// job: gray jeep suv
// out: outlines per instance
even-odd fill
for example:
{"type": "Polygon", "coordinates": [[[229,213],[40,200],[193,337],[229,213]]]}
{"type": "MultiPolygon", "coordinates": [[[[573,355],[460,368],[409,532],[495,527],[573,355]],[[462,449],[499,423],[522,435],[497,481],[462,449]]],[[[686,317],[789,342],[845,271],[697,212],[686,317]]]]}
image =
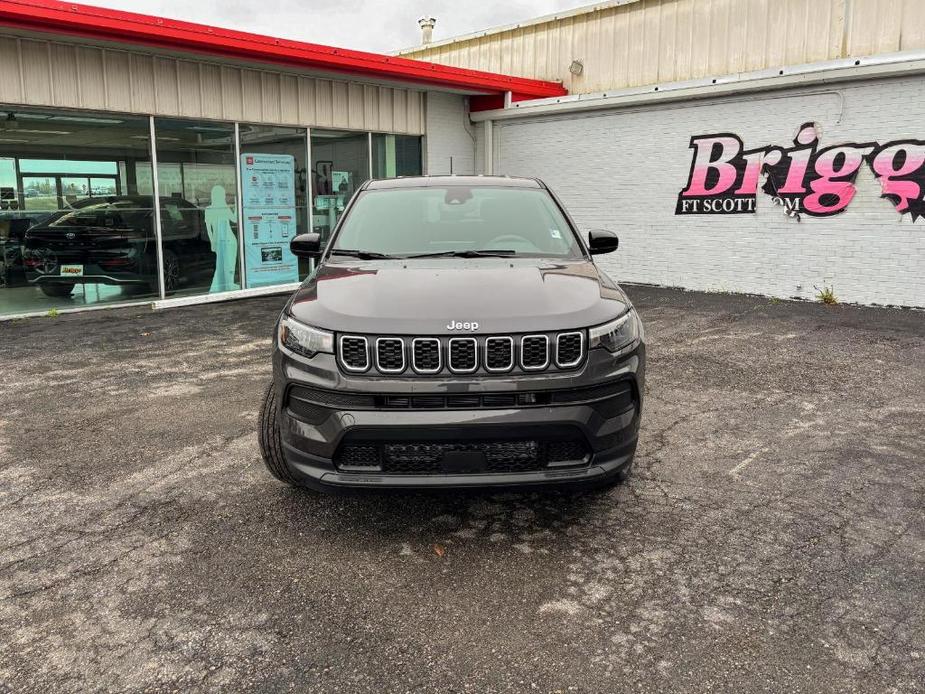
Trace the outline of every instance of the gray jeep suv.
{"type": "Polygon", "coordinates": [[[391,179],[366,183],[354,196],[323,252],[318,234],[298,235],[290,245],[296,256],[318,258],[317,267],[283,309],[276,331],[272,382],[267,391],[259,423],[261,452],[270,474],[287,483],[321,489],[356,487],[448,487],[560,485],[608,485],[628,476],[637,444],[644,385],[645,347],[642,323],[625,293],[593,263],[592,255],[614,251],[619,241],[610,231],[591,231],[586,243],[554,194],[536,179],[447,176],[391,179]]]}

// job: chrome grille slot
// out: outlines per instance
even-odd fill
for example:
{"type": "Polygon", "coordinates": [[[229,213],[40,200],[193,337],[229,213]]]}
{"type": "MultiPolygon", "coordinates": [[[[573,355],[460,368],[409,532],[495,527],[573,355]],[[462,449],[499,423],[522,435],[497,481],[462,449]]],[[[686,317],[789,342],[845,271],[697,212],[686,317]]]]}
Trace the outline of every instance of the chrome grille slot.
{"type": "Polygon", "coordinates": [[[448,363],[450,370],[456,373],[470,373],[475,371],[478,365],[477,358],[477,342],[475,338],[450,338],[448,348],[448,363]]]}
{"type": "Polygon", "coordinates": [[[584,334],[580,331],[561,333],[556,337],[556,365],[560,368],[570,368],[578,365],[582,360],[584,356],[584,334]]]}
{"type": "Polygon", "coordinates": [[[370,365],[369,347],[367,339],[361,336],[355,336],[345,335],[340,337],[339,344],[341,362],[345,369],[352,372],[364,372],[369,369],[370,365]]]}
{"type": "Polygon", "coordinates": [[[485,341],[485,369],[492,372],[503,372],[512,369],[514,365],[514,342],[512,337],[488,337],[485,341]]]}
{"type": "Polygon", "coordinates": [[[439,340],[435,338],[416,338],[412,340],[412,368],[417,372],[423,374],[434,374],[439,372],[442,368],[441,349],[441,344],[439,340]]]}
{"type": "Polygon", "coordinates": [[[383,373],[400,373],[405,370],[405,364],[404,341],[399,338],[378,338],[376,341],[376,357],[377,369],[383,373]]]}
{"type": "Polygon", "coordinates": [[[541,370],[545,368],[549,365],[549,338],[545,335],[529,335],[521,338],[521,365],[524,370],[541,370]]]}

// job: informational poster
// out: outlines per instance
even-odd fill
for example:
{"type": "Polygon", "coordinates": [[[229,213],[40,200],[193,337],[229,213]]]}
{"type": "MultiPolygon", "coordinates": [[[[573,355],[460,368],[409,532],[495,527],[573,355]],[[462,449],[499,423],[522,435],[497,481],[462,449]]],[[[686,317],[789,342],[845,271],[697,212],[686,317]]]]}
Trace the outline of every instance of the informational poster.
{"type": "Polygon", "coordinates": [[[250,288],[298,282],[298,261],[290,249],[290,241],[296,235],[297,223],[295,204],[294,156],[275,154],[246,153],[241,155],[241,167],[244,221],[243,236],[247,285],[250,288]]]}

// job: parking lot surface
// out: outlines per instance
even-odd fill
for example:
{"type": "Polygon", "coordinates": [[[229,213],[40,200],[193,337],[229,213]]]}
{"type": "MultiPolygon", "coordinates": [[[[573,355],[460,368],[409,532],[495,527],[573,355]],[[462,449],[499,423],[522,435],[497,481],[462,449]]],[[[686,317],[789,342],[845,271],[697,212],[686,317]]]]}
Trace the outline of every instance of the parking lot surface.
{"type": "Polygon", "coordinates": [[[685,691],[914,692],[925,686],[925,313],[772,301],[761,298],[628,287],[646,324],[649,347],[648,389],[635,474],[627,484],[605,493],[383,493],[328,497],[288,488],[270,478],[259,459],[255,431],[258,404],[269,375],[272,324],[284,300],[279,297],[158,312],[135,308],[0,324],[0,688],[18,692],[178,690],[365,692],[546,692],[685,691]]]}

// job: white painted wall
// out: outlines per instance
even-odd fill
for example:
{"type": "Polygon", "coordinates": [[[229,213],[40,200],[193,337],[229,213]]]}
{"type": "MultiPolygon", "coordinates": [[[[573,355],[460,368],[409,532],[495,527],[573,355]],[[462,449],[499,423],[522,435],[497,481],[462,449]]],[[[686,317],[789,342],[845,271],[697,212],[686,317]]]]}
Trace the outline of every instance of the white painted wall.
{"type": "Polygon", "coordinates": [[[475,128],[469,121],[465,97],[446,93],[428,92],[426,96],[425,124],[426,130],[425,149],[426,173],[430,175],[455,173],[461,175],[470,175],[475,173],[475,128]]]}
{"type": "Polygon", "coordinates": [[[582,229],[604,227],[618,232],[622,245],[615,254],[601,257],[601,265],[619,281],[659,284],[702,290],[758,293],[773,296],[815,298],[815,287],[831,286],[841,301],[925,307],[925,219],[913,224],[908,215],[901,217],[880,194],[880,187],[865,163],[857,179],[858,193],[846,211],[834,217],[790,219],[759,189],[757,214],[675,216],[676,195],[685,187],[691,163],[690,136],[722,132],[738,133],[748,149],[774,144],[789,148],[800,124],[814,120],[822,126],[820,147],[847,142],[886,141],[905,138],[925,139],[925,78],[915,77],[760,94],[717,101],[697,101],[646,108],[494,122],[494,162],[496,174],[540,176],[560,195],[582,229]]]}

